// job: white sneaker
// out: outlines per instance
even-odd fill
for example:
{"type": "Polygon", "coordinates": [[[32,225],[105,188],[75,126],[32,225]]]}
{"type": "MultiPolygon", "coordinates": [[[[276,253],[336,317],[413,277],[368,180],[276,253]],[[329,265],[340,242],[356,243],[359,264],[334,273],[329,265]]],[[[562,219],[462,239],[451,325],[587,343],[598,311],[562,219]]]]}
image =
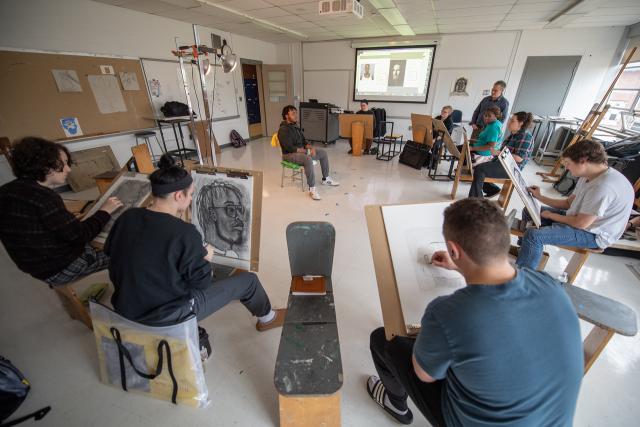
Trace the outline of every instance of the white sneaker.
{"type": "Polygon", "coordinates": [[[318,192],[316,188],[317,187],[310,187],[310,195],[313,200],[321,200],[321,197],[318,192]]]}
{"type": "Polygon", "coordinates": [[[334,186],[338,186],[340,185],[339,182],[338,182],[330,177],[326,177],[328,178],[322,180],[322,184],[325,185],[334,186]]]}

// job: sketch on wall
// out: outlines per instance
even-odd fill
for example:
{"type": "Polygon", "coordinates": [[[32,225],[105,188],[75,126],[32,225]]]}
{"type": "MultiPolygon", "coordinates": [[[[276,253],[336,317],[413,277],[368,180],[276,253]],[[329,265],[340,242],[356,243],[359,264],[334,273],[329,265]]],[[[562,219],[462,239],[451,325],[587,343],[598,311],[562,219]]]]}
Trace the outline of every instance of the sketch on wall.
{"type": "Polygon", "coordinates": [[[251,259],[251,233],[253,222],[253,176],[241,178],[218,172],[214,174],[200,173],[193,171],[192,175],[195,187],[192,204],[192,222],[203,237],[203,241],[214,246],[214,262],[232,267],[249,269],[251,259]]]}
{"type": "Polygon", "coordinates": [[[87,77],[99,110],[103,114],[107,114],[119,112],[126,112],[127,110],[117,79],[114,75],[89,75],[87,77]]]}
{"type": "Polygon", "coordinates": [[[450,95],[453,96],[469,96],[467,89],[468,83],[468,79],[464,77],[460,77],[454,81],[453,89],[450,95]]]}
{"type": "Polygon", "coordinates": [[[89,217],[99,210],[108,198],[113,197],[117,197],[123,203],[123,207],[115,211],[111,216],[112,217],[100,233],[93,241],[104,244],[111,228],[119,216],[129,208],[142,206],[151,194],[151,186],[147,174],[126,174],[119,177],[100,198],[86,216],[89,217]]]}
{"type": "Polygon", "coordinates": [[[132,91],[141,90],[138,82],[137,76],[135,72],[120,72],[119,74],[123,89],[128,91],[132,91]]]}
{"type": "Polygon", "coordinates": [[[500,162],[512,181],[517,192],[524,204],[533,221],[537,227],[541,227],[541,218],[540,214],[541,206],[539,201],[532,196],[528,190],[529,185],[527,183],[518,165],[508,149],[505,147],[498,157],[500,162]]]}
{"type": "Polygon", "coordinates": [[[51,69],[52,73],[59,91],[60,92],[82,92],[82,87],[79,80],[78,76],[75,70],[67,70],[51,69]]]}

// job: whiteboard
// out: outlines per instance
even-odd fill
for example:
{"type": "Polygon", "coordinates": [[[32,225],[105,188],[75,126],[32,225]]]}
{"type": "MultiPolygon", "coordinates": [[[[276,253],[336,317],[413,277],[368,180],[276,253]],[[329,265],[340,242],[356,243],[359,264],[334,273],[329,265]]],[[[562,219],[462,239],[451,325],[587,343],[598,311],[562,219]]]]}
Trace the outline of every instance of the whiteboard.
{"type": "Polygon", "coordinates": [[[322,103],[331,103],[348,110],[349,105],[348,102],[351,91],[349,90],[351,71],[347,70],[337,70],[333,71],[304,71],[304,94],[305,100],[316,99],[322,103]]]}
{"type": "MultiPolygon", "coordinates": [[[[167,101],[178,101],[187,104],[182,78],[178,61],[143,58],[141,62],[151,103],[156,115],[163,116],[160,109],[167,101]]],[[[210,105],[212,105],[211,113],[213,120],[221,120],[239,117],[237,101],[237,92],[233,73],[223,73],[220,67],[214,67],[206,78],[207,93],[210,105]],[[213,93],[212,100],[212,90],[215,86],[213,93]]],[[[204,120],[205,114],[202,92],[197,67],[187,62],[184,67],[193,108],[199,120],[204,120]]]]}

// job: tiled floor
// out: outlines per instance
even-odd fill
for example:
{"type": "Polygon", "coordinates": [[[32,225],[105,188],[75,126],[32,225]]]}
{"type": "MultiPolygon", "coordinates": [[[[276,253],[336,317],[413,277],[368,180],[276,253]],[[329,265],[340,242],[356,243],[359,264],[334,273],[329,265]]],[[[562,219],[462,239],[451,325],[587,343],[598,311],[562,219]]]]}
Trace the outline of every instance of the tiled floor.
{"type": "MultiPolygon", "coordinates": [[[[238,302],[226,307],[202,323],[213,337],[214,356],[206,366],[206,377],[212,405],[201,410],[178,407],[104,386],[99,382],[93,336],[81,323],[69,319],[54,294],[43,284],[19,272],[2,248],[0,252],[0,354],[11,359],[31,381],[33,390],[19,411],[20,415],[49,404],[54,409],[39,426],[269,426],[278,424],[277,396],[273,383],[274,364],[280,336],[279,329],[260,334],[253,329],[253,320],[238,302]]],[[[302,220],[330,221],[337,231],[333,277],[344,373],[342,396],[342,419],[345,426],[388,426],[397,425],[370,400],[363,387],[365,379],[373,370],[368,348],[369,332],[382,324],[380,307],[363,207],[368,204],[406,203],[432,201],[445,198],[450,191],[451,183],[435,183],[426,178],[426,171],[418,171],[397,163],[377,161],[370,155],[357,158],[345,155],[348,147],[344,141],[328,148],[333,174],[341,183],[341,187],[320,189],[323,200],[315,203],[297,186],[280,187],[279,153],[264,138],[240,149],[226,149],[221,156],[223,165],[264,171],[263,204],[259,276],[276,307],[285,304],[290,277],[285,239],[285,228],[290,222],[302,220]]],[[[640,417],[638,386],[640,382],[640,339],[615,336],[584,380],[575,419],[575,426],[636,426],[640,417]]],[[[592,255],[576,282],[582,286],[625,303],[640,313],[640,282],[625,265],[630,259],[592,255]]],[[[550,248],[552,258],[547,270],[559,275],[570,254],[550,248]]],[[[530,166],[526,174],[534,183],[535,166],[530,166]]],[[[462,184],[458,197],[465,197],[469,186],[462,184]]],[[[417,413],[415,425],[425,425],[426,421],[417,413]]],[[[514,194],[513,207],[522,207],[514,194]]],[[[547,183],[542,185],[550,194],[554,194],[547,183]]]]}

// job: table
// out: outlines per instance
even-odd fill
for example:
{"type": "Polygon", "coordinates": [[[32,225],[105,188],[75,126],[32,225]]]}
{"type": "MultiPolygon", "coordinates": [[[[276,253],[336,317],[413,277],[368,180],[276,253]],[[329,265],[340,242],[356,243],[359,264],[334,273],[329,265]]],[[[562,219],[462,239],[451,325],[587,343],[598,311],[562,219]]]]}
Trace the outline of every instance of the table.
{"type": "Polygon", "coordinates": [[[185,116],[167,117],[156,116],[152,117],[144,117],[155,121],[159,129],[164,150],[164,153],[177,154],[180,158],[182,166],[184,166],[184,160],[189,157],[190,154],[197,153],[197,150],[193,149],[187,149],[185,145],[183,132],[181,125],[184,123],[190,123],[191,119],[190,116],[185,116]],[[163,132],[163,124],[171,126],[178,148],[172,151],[167,150],[166,141],[163,132]]]}
{"type": "Polygon", "coordinates": [[[575,126],[577,128],[580,124],[581,120],[577,119],[548,116],[546,118],[547,124],[542,139],[534,157],[534,160],[539,164],[544,164],[544,157],[550,157],[557,158],[565,147],[571,134],[570,129],[575,126]],[[549,144],[554,133],[558,125],[569,125],[569,130],[564,135],[562,143],[556,145],[553,149],[549,149],[549,144]]]}

